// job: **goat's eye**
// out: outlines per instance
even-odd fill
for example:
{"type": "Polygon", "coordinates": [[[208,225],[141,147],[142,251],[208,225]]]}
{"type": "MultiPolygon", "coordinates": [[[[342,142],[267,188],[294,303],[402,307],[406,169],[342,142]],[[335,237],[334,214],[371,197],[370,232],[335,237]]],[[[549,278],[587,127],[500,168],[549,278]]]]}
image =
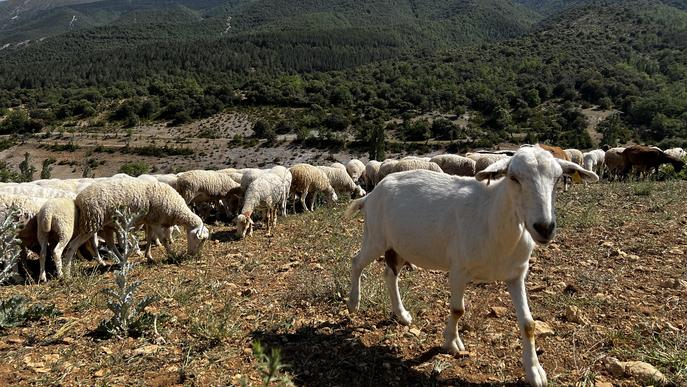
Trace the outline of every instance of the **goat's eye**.
{"type": "Polygon", "coordinates": [[[520,184],[518,179],[516,177],[512,176],[511,175],[510,180],[518,184],[520,184]]]}

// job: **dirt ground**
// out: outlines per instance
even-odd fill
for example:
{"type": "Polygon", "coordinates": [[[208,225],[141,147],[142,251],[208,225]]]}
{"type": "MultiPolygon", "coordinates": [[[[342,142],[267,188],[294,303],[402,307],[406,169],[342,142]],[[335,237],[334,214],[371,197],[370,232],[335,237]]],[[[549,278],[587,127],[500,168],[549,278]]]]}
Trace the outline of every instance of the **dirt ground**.
{"type": "MultiPolygon", "coordinates": [[[[361,311],[351,316],[345,306],[349,285],[350,260],[360,246],[361,218],[343,219],[343,204],[281,219],[272,238],[260,227],[248,240],[235,240],[233,227],[220,222],[210,225],[211,237],[200,256],[180,261],[164,256],[162,248],[154,248],[156,263],[139,262],[132,275],[143,282],[137,295],[157,295],[160,299],[147,309],[159,316],[157,330],[138,338],[101,339],[92,334],[101,320],[111,317],[102,288],[114,286],[113,267],[96,267],[95,262],[77,261],[75,277],[65,282],[50,279],[48,283],[0,287],[0,300],[21,293],[37,304],[54,304],[63,313],[0,333],[0,384],[33,385],[262,385],[265,377],[265,359],[251,348],[257,340],[268,350],[279,349],[282,367],[271,383],[305,385],[519,385],[523,383],[520,337],[513,308],[504,284],[470,285],[466,294],[466,314],[458,323],[467,352],[456,357],[441,353],[442,333],[448,313],[447,274],[423,269],[404,270],[401,281],[403,299],[414,319],[412,326],[400,325],[392,318],[380,263],[370,265],[363,276],[361,311]]],[[[611,374],[603,362],[608,355],[624,361],[641,360],[653,364],[675,385],[687,385],[687,218],[682,190],[687,189],[687,181],[581,185],[558,195],[559,230],[554,243],[536,248],[527,284],[534,319],[547,323],[553,331],[536,339],[540,359],[552,385],[593,385],[604,381],[623,386],[644,385],[645,381],[611,374]],[[569,322],[564,313],[573,305],[580,309],[583,322],[569,322]]],[[[177,250],[185,247],[184,236],[175,242],[177,250]]]]}

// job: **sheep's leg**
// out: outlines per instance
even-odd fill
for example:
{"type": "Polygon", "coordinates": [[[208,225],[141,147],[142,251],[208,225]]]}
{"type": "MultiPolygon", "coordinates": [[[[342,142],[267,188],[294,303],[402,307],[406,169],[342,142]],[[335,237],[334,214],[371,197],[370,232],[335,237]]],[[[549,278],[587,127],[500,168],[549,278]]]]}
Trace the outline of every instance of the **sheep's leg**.
{"type": "Polygon", "coordinates": [[[306,197],[308,196],[308,192],[305,192],[300,195],[300,201],[305,212],[309,212],[310,210],[306,204],[306,197]]]}
{"type": "Polygon", "coordinates": [[[385,273],[385,280],[390,296],[392,306],[392,310],[398,321],[405,325],[410,325],[412,321],[412,318],[409,312],[404,308],[400,294],[398,283],[400,272],[404,264],[404,260],[398,256],[394,250],[387,250],[385,253],[386,266],[385,273]]]}
{"type": "Polygon", "coordinates": [[[39,261],[40,267],[39,282],[47,282],[47,278],[45,270],[48,248],[48,242],[47,237],[44,233],[39,231],[37,236],[40,246],[40,256],[39,261]]]}
{"type": "Polygon", "coordinates": [[[310,211],[315,211],[315,204],[317,197],[317,192],[311,192],[308,197],[310,205],[310,211]]]}
{"type": "Polygon", "coordinates": [[[62,254],[70,239],[66,238],[59,240],[57,244],[53,250],[53,260],[55,264],[58,278],[63,278],[62,261],[62,254]]]}
{"type": "Polygon", "coordinates": [[[265,213],[264,220],[266,223],[267,235],[270,236],[271,236],[272,216],[272,210],[269,208],[268,208],[265,213]]]}
{"type": "Polygon", "coordinates": [[[451,291],[450,306],[450,313],[444,333],[444,343],[443,348],[451,353],[455,353],[466,350],[464,345],[458,334],[458,321],[464,314],[465,309],[464,304],[464,292],[468,282],[465,276],[461,273],[455,270],[451,270],[449,274],[449,279],[451,291]]]}
{"type": "Polygon", "coordinates": [[[360,280],[363,269],[383,253],[383,250],[369,247],[367,243],[364,242],[361,250],[356,257],[353,258],[351,272],[351,288],[347,305],[350,313],[358,310],[360,298],[360,280]]]}
{"type": "MultiPolygon", "coordinates": [[[[71,271],[71,263],[72,259],[75,254],[77,249],[86,242],[93,238],[91,233],[78,234],[68,245],[67,251],[64,257],[64,273],[65,277],[70,277],[71,271]]],[[[97,252],[97,247],[95,248],[96,252],[97,252]]]]}
{"type": "Polygon", "coordinates": [[[522,361],[526,375],[526,381],[532,386],[547,386],[547,380],[546,374],[539,362],[536,352],[534,332],[535,330],[535,325],[528,305],[524,281],[524,275],[518,278],[507,282],[508,290],[511,296],[515,309],[520,328],[523,344],[523,354],[522,361]]]}

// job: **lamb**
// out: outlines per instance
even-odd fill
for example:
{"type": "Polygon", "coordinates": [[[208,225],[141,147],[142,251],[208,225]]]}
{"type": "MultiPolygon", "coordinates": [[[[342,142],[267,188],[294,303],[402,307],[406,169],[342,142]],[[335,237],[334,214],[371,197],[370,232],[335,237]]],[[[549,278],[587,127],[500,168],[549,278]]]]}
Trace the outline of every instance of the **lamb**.
{"type": "MultiPolygon", "coordinates": [[[[329,182],[326,174],[321,170],[309,164],[297,164],[288,169],[292,175],[291,194],[300,196],[300,201],[305,211],[313,211],[317,193],[323,191],[326,195],[326,200],[330,202],[336,202],[338,198],[334,189],[329,182]],[[309,199],[309,205],[306,205],[306,199],[309,199]]],[[[294,213],[295,211],[295,200],[294,202],[294,213]]]]}
{"type": "Polygon", "coordinates": [[[616,148],[611,148],[606,151],[604,157],[604,162],[609,175],[610,180],[617,178],[624,178],[625,165],[625,161],[622,155],[625,149],[624,147],[614,147],[616,148]]]}
{"type": "Polygon", "coordinates": [[[466,285],[471,282],[505,281],[514,304],[523,342],[523,361],[527,381],[534,386],[547,385],[546,373],[539,363],[534,342],[534,323],[528,306],[524,280],[528,271],[530,255],[536,243],[548,244],[555,234],[554,184],[562,174],[578,173],[587,181],[597,181],[596,175],[571,162],[557,159],[539,147],[521,148],[512,158],[500,160],[477,174],[475,178],[453,176],[426,171],[411,171],[388,176],[366,197],[354,201],[345,212],[349,216],[358,211],[363,212],[365,220],[363,242],[360,252],[353,259],[351,271],[351,285],[348,307],[351,312],[358,311],[360,299],[360,282],[362,270],[383,254],[387,265],[385,278],[395,316],[402,324],[410,324],[412,319],[402,303],[398,287],[398,273],[406,261],[430,269],[448,270],[451,291],[450,313],[444,333],[444,348],[453,354],[465,349],[457,330],[457,321],[464,313],[463,295],[466,285]]]}
{"type": "Polygon", "coordinates": [[[65,248],[73,236],[76,219],[78,219],[78,213],[73,199],[63,198],[49,199],[48,202],[42,206],[36,217],[37,223],[37,238],[40,245],[40,268],[39,281],[47,281],[45,270],[46,259],[48,251],[48,245],[51,234],[56,236],[56,243],[53,249],[53,260],[55,264],[58,278],[62,278],[63,274],[62,269],[62,254],[65,248]]]}
{"type": "Polygon", "coordinates": [[[572,148],[570,148],[564,150],[569,161],[573,162],[579,165],[583,165],[583,154],[580,150],[572,148]]]}
{"type": "Polygon", "coordinates": [[[598,149],[589,152],[583,153],[583,167],[588,170],[596,173],[602,178],[605,162],[605,151],[598,149]]]}
{"type": "Polygon", "coordinates": [[[355,184],[353,180],[345,169],[323,166],[318,166],[318,168],[326,174],[330,184],[338,194],[344,193],[349,195],[353,195],[357,198],[365,195],[365,191],[360,186],[355,184]]]}
{"type": "Polygon", "coordinates": [[[430,161],[436,163],[441,168],[443,172],[451,175],[462,176],[474,176],[475,172],[475,161],[469,158],[452,154],[443,154],[432,157],[430,161]]]}
{"type": "MultiPolygon", "coordinates": [[[[64,255],[64,275],[69,277],[71,260],[77,248],[87,241],[95,238],[96,233],[100,230],[113,227],[112,219],[118,209],[123,208],[128,208],[134,213],[141,213],[137,223],[149,226],[152,231],[146,235],[147,243],[145,256],[152,261],[151,249],[152,239],[155,235],[165,236],[161,229],[179,224],[185,227],[187,232],[187,253],[194,255],[198,253],[209,236],[209,232],[200,218],[189,209],[184,199],[178,192],[168,185],[161,183],[153,183],[128,179],[120,179],[111,181],[96,182],[77,195],[75,202],[79,215],[75,236],[69,244],[64,255]]],[[[168,237],[163,237],[162,242],[168,253],[173,253],[168,237]]],[[[116,246],[110,246],[117,253],[116,246]]]]}
{"type": "Polygon", "coordinates": [[[267,235],[271,235],[272,228],[276,226],[277,218],[277,213],[284,199],[284,182],[281,176],[274,173],[264,173],[257,177],[249,186],[245,192],[244,197],[244,203],[240,213],[237,217],[235,221],[237,228],[237,236],[241,238],[252,235],[253,227],[253,223],[251,216],[253,212],[260,208],[265,210],[265,219],[267,230],[267,235]]]}
{"type": "Polygon", "coordinates": [[[365,172],[363,175],[363,180],[366,188],[371,189],[376,184],[377,180],[377,176],[379,172],[380,167],[382,163],[376,160],[371,160],[366,164],[365,168],[365,172]]]}

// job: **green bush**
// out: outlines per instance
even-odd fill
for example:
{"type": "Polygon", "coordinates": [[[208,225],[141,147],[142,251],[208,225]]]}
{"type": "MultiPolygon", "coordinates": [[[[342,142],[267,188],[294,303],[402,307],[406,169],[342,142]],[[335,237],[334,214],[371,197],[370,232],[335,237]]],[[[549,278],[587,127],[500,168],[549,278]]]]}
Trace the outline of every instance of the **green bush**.
{"type": "Polygon", "coordinates": [[[151,167],[143,161],[134,161],[132,162],[128,162],[122,165],[119,170],[120,173],[125,173],[131,176],[136,177],[149,172],[151,167]]]}

